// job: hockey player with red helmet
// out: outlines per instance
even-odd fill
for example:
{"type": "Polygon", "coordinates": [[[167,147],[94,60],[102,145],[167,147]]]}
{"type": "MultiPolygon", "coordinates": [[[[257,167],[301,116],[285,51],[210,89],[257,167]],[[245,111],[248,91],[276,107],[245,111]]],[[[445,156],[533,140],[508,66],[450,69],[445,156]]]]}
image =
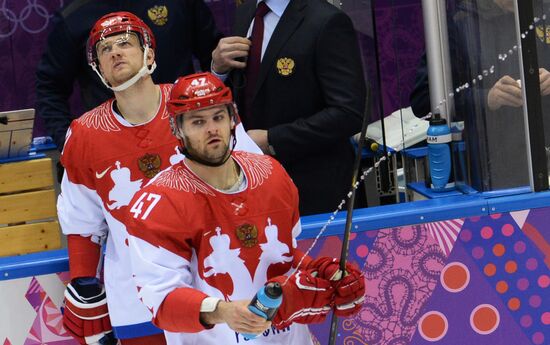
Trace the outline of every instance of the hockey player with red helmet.
{"type": "MultiPolygon", "coordinates": [[[[87,46],[88,62],[107,86],[114,91],[114,97],[72,122],[60,160],[66,169],[57,206],[62,230],[67,236],[71,280],[65,293],[64,326],[81,344],[114,343],[117,337],[123,345],[148,344],[165,344],[164,334],[150,322],[152,314],[140,301],[131,275],[125,219],[129,211],[129,203],[135,193],[160,171],[182,159],[178,142],[172,134],[166,104],[172,88],[171,84],[154,85],[150,75],[155,69],[155,39],[149,27],[139,18],[128,12],[116,12],[103,16],[92,28],[87,46]],[[104,261],[104,283],[99,279],[102,261],[104,261]],[[102,246],[106,252],[102,260],[102,246]]],[[[254,152],[259,151],[240,127],[238,145],[254,152]]]]}
{"type": "Polygon", "coordinates": [[[324,258],[313,260],[296,249],[296,238],[301,231],[297,189],[281,165],[273,157],[231,149],[236,112],[230,89],[211,74],[205,73],[179,78],[172,90],[168,106],[173,131],[180,141],[186,159],[161,172],[132,199],[128,221],[129,247],[133,273],[141,299],[153,315],[153,323],[164,330],[168,344],[230,345],[244,342],[243,334],[261,334],[254,344],[313,344],[306,323],[322,322],[331,310],[344,317],[359,312],[364,296],[364,277],[355,265],[347,264],[345,277],[338,281],[335,276],[341,276],[336,259],[324,258]],[[251,298],[268,282],[279,282],[283,291],[283,302],[272,322],[252,313],[247,307],[251,298]],[[297,268],[296,274],[291,274],[292,268],[297,268]]]}

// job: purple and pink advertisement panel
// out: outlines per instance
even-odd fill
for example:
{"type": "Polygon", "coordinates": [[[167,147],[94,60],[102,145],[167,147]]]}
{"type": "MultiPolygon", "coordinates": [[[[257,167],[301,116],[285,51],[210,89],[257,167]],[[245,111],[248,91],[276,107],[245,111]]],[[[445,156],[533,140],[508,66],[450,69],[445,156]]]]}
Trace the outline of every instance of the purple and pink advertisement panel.
{"type": "MultiPolygon", "coordinates": [[[[547,224],[550,214],[550,207],[537,209],[377,230],[361,231],[352,234],[349,259],[362,267],[366,281],[366,298],[361,312],[353,318],[339,320],[337,344],[402,345],[455,344],[496,345],[546,345],[550,343],[550,234],[547,224]]],[[[1,332],[0,341],[1,345],[30,344],[75,344],[62,327],[60,309],[64,284],[68,278],[66,272],[0,282],[1,300],[3,304],[0,320],[4,324],[11,322],[7,335],[1,332]]],[[[312,251],[313,256],[324,255],[338,257],[341,244],[339,236],[322,237],[312,251]]],[[[310,326],[317,344],[328,344],[329,319],[323,324],[310,326]]],[[[301,249],[307,249],[313,240],[303,240],[298,242],[301,249]]]]}
{"type": "MultiPolygon", "coordinates": [[[[337,344],[402,345],[454,344],[497,345],[550,345],[550,232],[547,225],[550,218],[550,207],[477,217],[356,233],[350,245],[350,259],[362,267],[366,278],[366,301],[360,314],[353,318],[340,321],[337,344]]],[[[336,237],[324,238],[316,254],[339,256],[340,239],[336,237]]],[[[321,344],[328,344],[329,322],[323,325],[310,327],[321,344]]]]}

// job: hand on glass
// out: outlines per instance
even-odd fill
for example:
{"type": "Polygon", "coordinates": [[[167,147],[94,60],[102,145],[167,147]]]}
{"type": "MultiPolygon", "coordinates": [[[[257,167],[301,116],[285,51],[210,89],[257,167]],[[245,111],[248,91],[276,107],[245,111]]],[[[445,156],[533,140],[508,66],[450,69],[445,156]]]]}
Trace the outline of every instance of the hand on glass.
{"type": "Polygon", "coordinates": [[[545,96],[550,95],[550,72],[544,68],[539,68],[539,76],[540,82],[541,96],[545,96]]]}
{"type": "Polygon", "coordinates": [[[489,109],[494,111],[499,109],[503,106],[520,107],[523,103],[522,93],[520,85],[516,80],[507,75],[497,81],[493,87],[490,90],[488,94],[488,103],[489,109]]]}

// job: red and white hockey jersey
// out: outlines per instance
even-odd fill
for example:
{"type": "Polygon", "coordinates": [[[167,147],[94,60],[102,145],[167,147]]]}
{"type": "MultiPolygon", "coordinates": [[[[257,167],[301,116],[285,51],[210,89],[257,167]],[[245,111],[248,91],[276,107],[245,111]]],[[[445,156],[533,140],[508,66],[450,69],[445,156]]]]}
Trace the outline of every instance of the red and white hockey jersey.
{"type": "MultiPolygon", "coordinates": [[[[166,335],[169,344],[238,344],[244,342],[244,338],[232,330],[225,324],[219,324],[207,330],[199,321],[201,301],[207,296],[214,296],[229,301],[250,300],[269,278],[288,273],[293,263],[297,237],[301,230],[299,217],[297,189],[279,163],[270,157],[243,152],[234,152],[233,156],[245,174],[247,188],[237,193],[223,193],[213,188],[198,177],[182,162],[162,172],[147,186],[134,197],[128,222],[132,266],[141,299],[153,313],[155,324],[167,330],[166,335]]],[[[312,344],[307,326],[295,324],[283,331],[269,330],[253,341],[256,344],[312,344]]]]}
{"type": "MultiPolygon", "coordinates": [[[[61,160],[66,170],[61,187],[62,191],[57,203],[59,220],[64,234],[68,235],[73,234],[89,236],[92,241],[99,243],[106,240],[104,271],[108,304],[111,321],[117,335],[122,338],[131,337],[144,332],[152,317],[149,311],[139,300],[136,287],[131,275],[127,241],[127,232],[124,220],[129,212],[128,206],[134,195],[152,178],[160,171],[184,159],[178,150],[179,142],[171,131],[168,114],[165,107],[172,85],[160,85],[162,98],[157,114],[149,122],[139,125],[132,125],[113,112],[113,100],[109,100],[73,122],[67,136],[61,160]]],[[[237,148],[259,152],[258,148],[246,134],[239,123],[237,130],[237,148]]]]}

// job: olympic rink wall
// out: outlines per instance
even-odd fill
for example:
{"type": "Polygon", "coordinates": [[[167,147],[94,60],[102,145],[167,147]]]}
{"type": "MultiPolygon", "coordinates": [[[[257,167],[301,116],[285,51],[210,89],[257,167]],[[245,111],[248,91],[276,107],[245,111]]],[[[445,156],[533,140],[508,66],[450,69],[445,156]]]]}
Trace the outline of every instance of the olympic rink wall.
{"type": "MultiPolygon", "coordinates": [[[[366,301],[360,313],[352,318],[339,320],[337,344],[402,345],[442,344],[449,345],[546,345],[550,342],[550,191],[505,197],[461,196],[359,210],[355,212],[350,246],[349,259],[362,267],[366,278],[366,301]]],[[[68,279],[66,250],[60,250],[16,257],[0,259],[0,345],[37,344],[76,344],[63,329],[60,311],[64,286],[68,279]]],[[[311,252],[312,256],[325,255],[339,257],[345,216],[342,212],[328,227],[311,252]]],[[[330,215],[302,217],[303,232],[299,242],[300,249],[308,249],[330,215]]],[[[327,344],[330,324],[328,319],[324,324],[312,325],[310,328],[317,344],[327,344]]]]}

